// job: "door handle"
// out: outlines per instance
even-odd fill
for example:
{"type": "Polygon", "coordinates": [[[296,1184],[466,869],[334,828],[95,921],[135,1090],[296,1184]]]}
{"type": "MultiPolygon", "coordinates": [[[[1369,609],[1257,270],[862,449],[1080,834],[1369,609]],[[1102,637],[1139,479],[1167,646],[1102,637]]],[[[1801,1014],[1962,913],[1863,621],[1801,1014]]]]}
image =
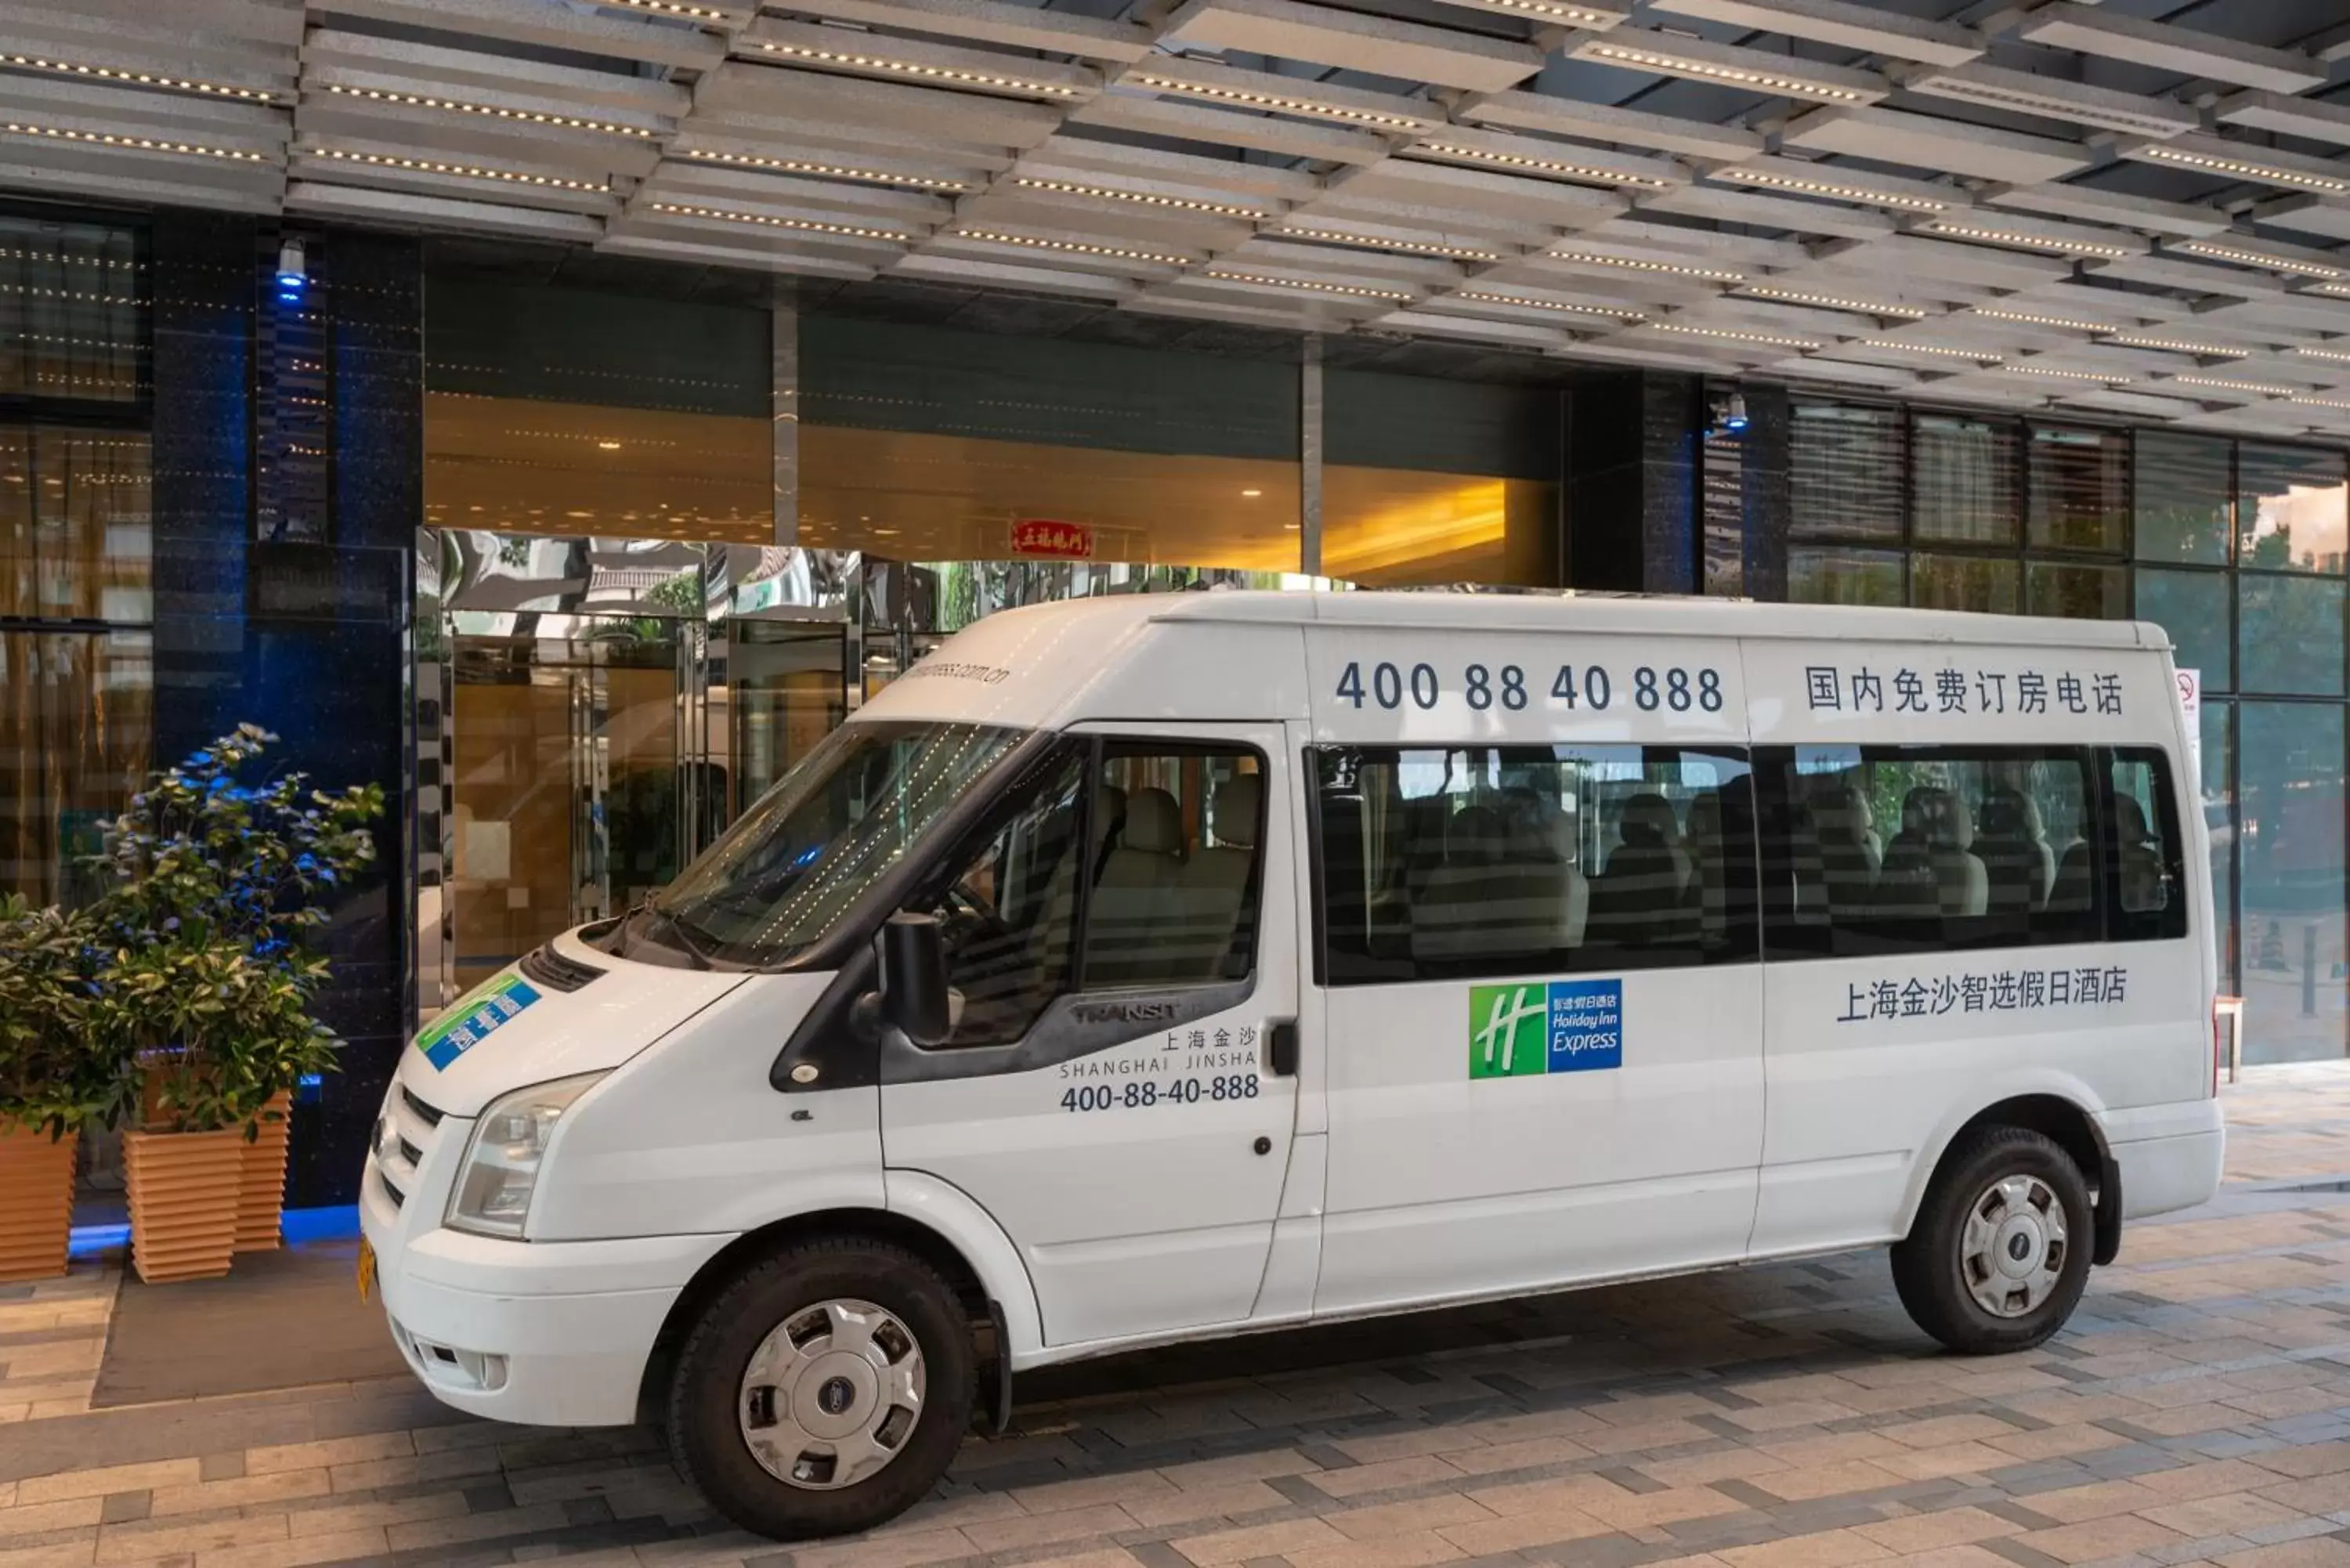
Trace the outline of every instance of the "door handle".
{"type": "Polygon", "coordinates": [[[1300,1041],[1298,1025],[1293,1019],[1273,1023],[1266,1031],[1266,1068],[1274,1076],[1293,1077],[1298,1073],[1300,1041]]]}

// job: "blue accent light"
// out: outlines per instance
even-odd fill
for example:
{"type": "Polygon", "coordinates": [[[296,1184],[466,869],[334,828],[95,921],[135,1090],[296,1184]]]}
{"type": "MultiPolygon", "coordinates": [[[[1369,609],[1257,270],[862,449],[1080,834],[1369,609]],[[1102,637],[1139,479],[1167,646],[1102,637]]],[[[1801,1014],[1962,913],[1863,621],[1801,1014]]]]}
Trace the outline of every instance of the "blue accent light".
{"type": "Polygon", "coordinates": [[[1749,428],[1749,421],[1745,416],[1734,415],[1725,421],[1724,429],[1732,433],[1742,433],[1749,428]]]}

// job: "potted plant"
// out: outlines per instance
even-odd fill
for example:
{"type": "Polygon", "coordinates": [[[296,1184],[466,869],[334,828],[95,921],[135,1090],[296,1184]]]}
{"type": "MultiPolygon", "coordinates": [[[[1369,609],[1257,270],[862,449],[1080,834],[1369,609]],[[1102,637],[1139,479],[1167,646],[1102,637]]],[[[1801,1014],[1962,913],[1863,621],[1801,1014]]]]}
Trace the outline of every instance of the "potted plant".
{"type": "Polygon", "coordinates": [[[276,737],[245,724],[151,781],[109,832],[112,884],[94,909],[111,955],[100,985],[101,1037],[139,1081],[140,1126],[124,1136],[134,1261],[142,1279],[189,1278],[225,1272],[232,1252],[277,1245],[292,1089],[306,1076],[331,1069],[341,1042],[310,1014],[329,971],[309,940],[328,918],[323,903],[374,857],[368,822],[381,812],[380,788],[359,785],[336,794],[310,790],[299,773],[248,786],[238,776],[276,737]]]}
{"type": "Polygon", "coordinates": [[[83,1128],[109,1119],[120,1098],[120,1078],[103,1054],[91,1048],[88,1030],[94,960],[88,920],[13,896],[0,898],[0,1282],[53,1277],[66,1272],[78,1143],[83,1128]]]}

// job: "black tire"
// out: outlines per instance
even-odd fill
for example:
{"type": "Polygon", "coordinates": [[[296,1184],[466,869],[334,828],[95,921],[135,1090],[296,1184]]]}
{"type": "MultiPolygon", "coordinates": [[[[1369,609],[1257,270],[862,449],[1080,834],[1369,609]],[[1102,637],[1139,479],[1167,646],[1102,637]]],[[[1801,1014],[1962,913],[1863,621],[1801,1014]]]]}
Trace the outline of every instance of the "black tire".
{"type": "MultiPolygon", "coordinates": [[[[2085,1287],[2095,1245],[2093,1208],[2085,1177],[2062,1147],[2043,1134],[2012,1127],[1991,1127],[1968,1133],[1948,1152],[1929,1183],[1910,1233],[1891,1249],[1892,1273],[1900,1300],[1918,1326],[1952,1351],[1969,1355],[2005,1354],[2030,1349],[2047,1340],[2067,1322],[2085,1287]],[[1997,1184],[2016,1177],[2039,1182],[2062,1209],[2065,1235],[2053,1288],[2040,1300],[2009,1316],[1990,1311],[1977,1299],[1962,1243],[1969,1218],[1997,1184]]],[[[1987,1276],[1982,1288],[1996,1293],[2000,1282],[1987,1276]]],[[[2025,1293],[2009,1298],[2019,1304],[2029,1301],[2025,1293]]]]}
{"type": "Polygon", "coordinates": [[[946,1470],[970,1422],[975,1386],[975,1354],[967,1316],[948,1282],[929,1264],[894,1244],[843,1236],[798,1241],[751,1268],[711,1301],[687,1335],[670,1390],[667,1427],[673,1460],[721,1513],[748,1531],[785,1541],[851,1532],[879,1526],[923,1499],[946,1470]],[[922,1358],[927,1386],[918,1416],[884,1466],[866,1479],[834,1490],[812,1490],[777,1479],[754,1456],[739,1420],[744,1376],[754,1354],[772,1331],[823,1303],[837,1300],[868,1303],[895,1316],[911,1334],[922,1358]]]}

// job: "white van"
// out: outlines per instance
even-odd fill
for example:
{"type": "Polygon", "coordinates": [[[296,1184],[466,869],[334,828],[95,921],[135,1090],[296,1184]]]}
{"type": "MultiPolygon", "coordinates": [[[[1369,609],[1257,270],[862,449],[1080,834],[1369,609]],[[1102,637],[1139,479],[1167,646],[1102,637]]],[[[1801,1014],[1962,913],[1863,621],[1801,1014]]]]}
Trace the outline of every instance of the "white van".
{"type": "Polygon", "coordinates": [[[364,1175],[363,1224],[395,1337],[419,1376],[449,1405],[510,1422],[666,1425],[678,1460],[734,1521],[783,1538],[871,1526],[926,1494],[972,1425],[1004,1421],[1014,1372],[1137,1346],[1891,1242],[1899,1293],[1924,1331],[1965,1353],[2033,1346],[2061,1327],[2128,1219],[2206,1199],[2220,1173],[2209,861],[2165,637],[2151,626],[1583,597],[1211,594],[1086,601],[1002,613],[956,638],[857,713],[649,907],[557,939],[443,1014],[403,1054],[364,1175]]]}

